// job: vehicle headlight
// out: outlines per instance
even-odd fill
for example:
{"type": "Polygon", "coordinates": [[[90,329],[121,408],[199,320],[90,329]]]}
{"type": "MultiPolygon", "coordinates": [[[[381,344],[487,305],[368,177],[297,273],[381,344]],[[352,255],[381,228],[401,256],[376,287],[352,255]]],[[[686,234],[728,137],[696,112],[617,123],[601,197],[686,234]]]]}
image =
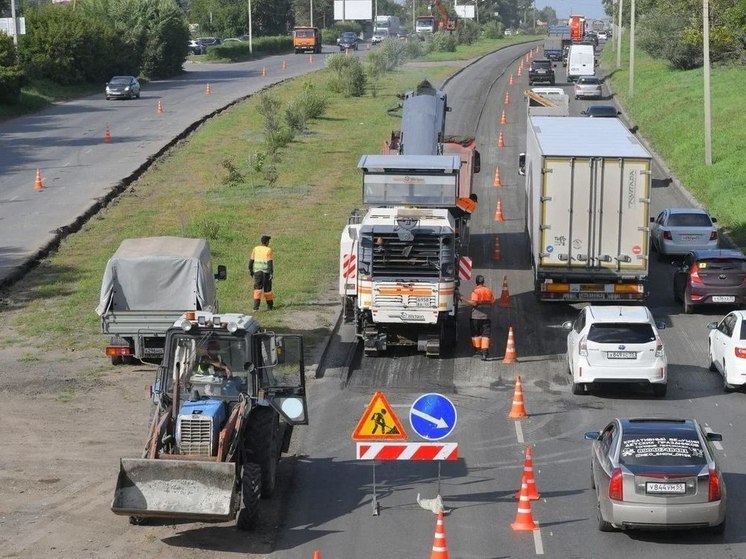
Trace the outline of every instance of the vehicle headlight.
{"type": "Polygon", "coordinates": [[[127,86],[123,89],[126,91],[129,91],[130,87],[131,86],[127,86]]]}

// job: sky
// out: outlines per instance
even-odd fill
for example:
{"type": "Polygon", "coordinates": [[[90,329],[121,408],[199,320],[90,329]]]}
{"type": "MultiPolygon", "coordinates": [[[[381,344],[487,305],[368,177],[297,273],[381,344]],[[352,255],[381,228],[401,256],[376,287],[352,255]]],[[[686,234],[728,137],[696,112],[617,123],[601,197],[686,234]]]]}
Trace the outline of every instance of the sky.
{"type": "Polygon", "coordinates": [[[560,19],[566,18],[570,15],[582,15],[589,19],[599,19],[607,17],[604,12],[601,0],[535,0],[536,9],[541,9],[547,6],[552,6],[560,19]]]}

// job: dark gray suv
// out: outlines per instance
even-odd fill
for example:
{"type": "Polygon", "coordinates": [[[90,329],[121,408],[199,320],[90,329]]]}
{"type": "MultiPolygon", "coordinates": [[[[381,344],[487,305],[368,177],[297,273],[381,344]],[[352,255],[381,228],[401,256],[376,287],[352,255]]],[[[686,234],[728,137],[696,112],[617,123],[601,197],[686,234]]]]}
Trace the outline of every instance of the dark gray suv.
{"type": "Polygon", "coordinates": [[[551,85],[555,85],[555,75],[552,61],[545,59],[539,59],[535,60],[532,60],[529,69],[528,77],[529,79],[529,85],[533,85],[535,83],[548,83],[551,85]]]}

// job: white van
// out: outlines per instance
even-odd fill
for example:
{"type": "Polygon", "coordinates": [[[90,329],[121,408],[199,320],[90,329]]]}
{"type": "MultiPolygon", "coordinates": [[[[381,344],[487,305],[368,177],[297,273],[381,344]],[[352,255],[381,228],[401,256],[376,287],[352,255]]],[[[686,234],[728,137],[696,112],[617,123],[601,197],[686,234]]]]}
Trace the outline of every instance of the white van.
{"type": "Polygon", "coordinates": [[[567,68],[567,82],[573,82],[580,76],[595,76],[595,61],[594,46],[589,44],[572,44],[569,50],[567,68]]]}

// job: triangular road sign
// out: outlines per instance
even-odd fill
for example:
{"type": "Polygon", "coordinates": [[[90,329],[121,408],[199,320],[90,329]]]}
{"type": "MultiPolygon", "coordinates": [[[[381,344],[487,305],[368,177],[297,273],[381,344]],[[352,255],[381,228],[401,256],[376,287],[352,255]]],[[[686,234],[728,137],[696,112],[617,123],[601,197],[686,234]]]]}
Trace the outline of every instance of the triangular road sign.
{"type": "Polygon", "coordinates": [[[360,419],[355,430],[352,435],[352,440],[407,440],[407,435],[401,423],[391,407],[385,396],[382,392],[376,392],[360,419]]]}

